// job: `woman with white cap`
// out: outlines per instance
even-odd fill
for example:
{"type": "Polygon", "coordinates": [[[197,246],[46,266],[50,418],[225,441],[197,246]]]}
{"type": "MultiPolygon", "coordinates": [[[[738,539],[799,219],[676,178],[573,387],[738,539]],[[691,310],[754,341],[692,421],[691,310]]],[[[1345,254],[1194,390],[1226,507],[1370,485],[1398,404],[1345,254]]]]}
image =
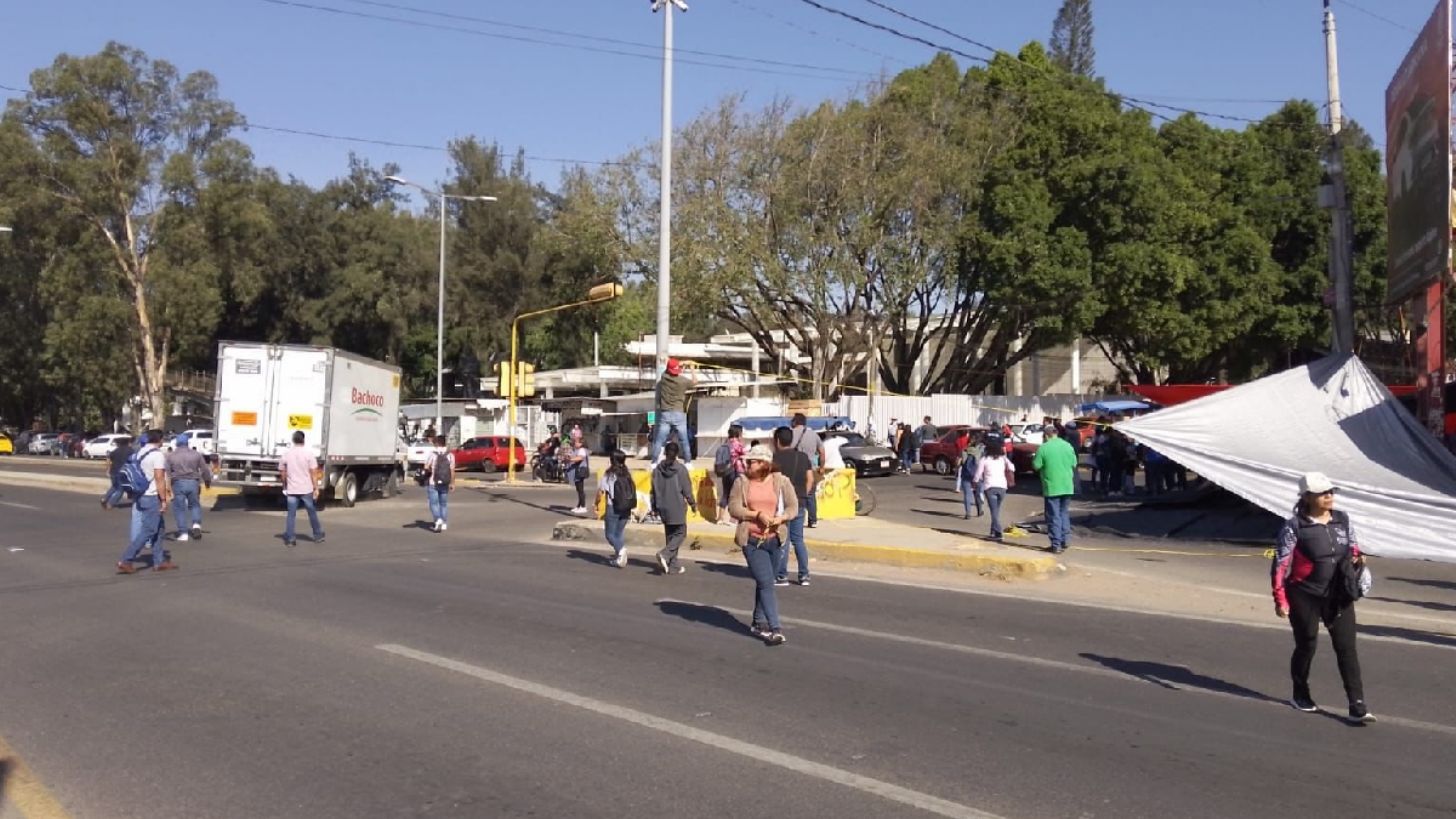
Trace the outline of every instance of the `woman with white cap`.
{"type": "Polygon", "coordinates": [[[733,483],[728,506],[729,514],[739,522],[734,541],[742,550],[756,584],[751,633],[771,645],[780,645],[786,642],[779,619],[774,586],[779,557],[786,537],[786,524],[798,516],[797,495],[788,477],[773,471],[773,453],[760,443],[743,454],[748,473],[733,483]]]}
{"type": "Polygon", "coordinates": [[[1366,706],[1356,646],[1357,625],[1353,600],[1344,583],[1343,571],[1360,571],[1363,562],[1355,532],[1347,514],[1334,508],[1336,488],[1330,479],[1318,471],[1305,474],[1299,481],[1300,498],[1293,514],[1281,531],[1271,570],[1271,579],[1277,617],[1290,619],[1296,644],[1290,661],[1293,690],[1291,705],[1302,712],[1318,711],[1307,681],[1318,640],[1319,624],[1323,622],[1330,635],[1348,701],[1349,720],[1363,724],[1376,721],[1366,706]]]}

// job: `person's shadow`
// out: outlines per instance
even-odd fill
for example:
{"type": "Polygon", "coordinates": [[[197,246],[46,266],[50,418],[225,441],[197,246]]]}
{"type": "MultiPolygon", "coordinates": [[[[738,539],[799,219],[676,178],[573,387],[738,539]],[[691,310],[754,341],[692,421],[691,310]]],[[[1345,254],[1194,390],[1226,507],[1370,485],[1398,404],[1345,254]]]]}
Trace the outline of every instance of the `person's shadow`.
{"type": "Polygon", "coordinates": [[[1194,688],[1241,697],[1264,702],[1278,703],[1283,701],[1257,691],[1223,680],[1195,672],[1187,667],[1149,661],[1130,660],[1083,652],[1079,656],[1096,662],[1108,668],[1171,690],[1183,688],[1194,688]]]}
{"type": "Polygon", "coordinates": [[[662,613],[681,618],[690,622],[703,624],[726,630],[745,637],[751,637],[748,626],[731,613],[715,606],[677,601],[658,601],[656,604],[662,613]]]}

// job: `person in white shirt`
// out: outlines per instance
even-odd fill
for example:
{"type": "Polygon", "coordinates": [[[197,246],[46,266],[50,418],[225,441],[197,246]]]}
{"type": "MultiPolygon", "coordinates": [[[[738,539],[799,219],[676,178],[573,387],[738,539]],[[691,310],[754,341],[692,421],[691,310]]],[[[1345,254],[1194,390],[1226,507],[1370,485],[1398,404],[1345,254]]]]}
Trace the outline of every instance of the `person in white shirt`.
{"type": "Polygon", "coordinates": [[[136,455],[139,467],[149,482],[144,493],[134,500],[131,514],[128,547],[115,567],[118,574],[131,574],[137,571],[132,564],[138,560],[142,547],[151,545],[151,565],[154,571],[164,571],[178,568],[168,558],[163,543],[165,532],[165,509],[171,500],[171,490],[166,474],[166,457],[161,445],[164,436],[160,430],[150,430],[143,435],[141,449],[136,455]]]}
{"type": "Polygon", "coordinates": [[[424,470],[427,475],[427,496],[430,512],[433,518],[433,532],[442,533],[448,530],[448,497],[453,485],[455,469],[455,456],[449,452],[446,436],[437,436],[434,440],[435,448],[424,470]]]}
{"type": "Polygon", "coordinates": [[[991,519],[990,539],[997,541],[1002,540],[1002,530],[999,516],[1000,508],[1009,487],[1014,485],[1015,469],[1011,461],[1005,454],[1004,441],[998,436],[988,436],[985,443],[985,454],[980,461],[973,482],[983,490],[990,511],[991,519]]]}
{"type": "Polygon", "coordinates": [[[847,443],[847,439],[840,435],[828,435],[823,438],[821,445],[824,456],[823,466],[824,470],[836,470],[846,468],[840,449],[847,443]]]}

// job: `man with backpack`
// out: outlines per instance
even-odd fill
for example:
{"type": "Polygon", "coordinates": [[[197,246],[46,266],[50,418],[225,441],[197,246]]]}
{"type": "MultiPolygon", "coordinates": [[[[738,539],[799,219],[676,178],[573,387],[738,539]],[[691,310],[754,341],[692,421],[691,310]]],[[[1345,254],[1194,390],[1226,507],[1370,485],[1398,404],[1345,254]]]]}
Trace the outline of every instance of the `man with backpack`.
{"type": "Polygon", "coordinates": [[[453,486],[453,477],[455,469],[455,457],[448,450],[445,436],[438,436],[433,440],[436,448],[425,468],[427,479],[427,496],[430,510],[433,520],[433,532],[444,533],[448,527],[448,496],[453,486]]]}
{"type": "Polygon", "coordinates": [[[973,505],[977,517],[982,516],[983,512],[981,487],[976,479],[979,463],[979,457],[975,447],[971,446],[967,436],[967,443],[962,450],[959,467],[956,476],[956,492],[962,496],[963,508],[963,519],[970,520],[973,505]]]}
{"type": "Polygon", "coordinates": [[[178,568],[167,556],[163,543],[165,532],[164,510],[172,498],[166,475],[166,458],[161,446],[163,434],[160,430],[150,430],[143,435],[140,450],[132,455],[123,466],[120,484],[124,491],[134,499],[130,519],[129,544],[116,568],[117,574],[131,574],[137,571],[133,563],[137,562],[144,546],[151,545],[151,566],[154,571],[172,570],[178,568]]]}

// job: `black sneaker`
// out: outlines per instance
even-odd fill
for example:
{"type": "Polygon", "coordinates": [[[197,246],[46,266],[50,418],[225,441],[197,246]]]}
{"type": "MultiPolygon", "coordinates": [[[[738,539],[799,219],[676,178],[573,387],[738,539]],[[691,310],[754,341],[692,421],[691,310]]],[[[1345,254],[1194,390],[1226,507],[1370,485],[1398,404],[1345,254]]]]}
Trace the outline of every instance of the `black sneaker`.
{"type": "Polygon", "coordinates": [[[790,583],[786,577],[784,578],[777,578],[774,583],[775,586],[780,587],[786,587],[790,585],[790,583]]]}
{"type": "Polygon", "coordinates": [[[767,625],[753,624],[750,628],[751,635],[759,639],[768,640],[771,634],[771,631],[767,625]]]}
{"type": "Polygon", "coordinates": [[[1296,696],[1290,700],[1291,706],[1297,710],[1304,712],[1311,713],[1318,711],[1318,707],[1314,701],[1308,697],[1302,697],[1296,696]]]}
{"type": "Polygon", "coordinates": [[[798,585],[806,587],[811,585],[811,579],[808,575],[798,580],[798,585]]]}
{"type": "Polygon", "coordinates": [[[203,532],[200,526],[194,526],[190,531],[191,538],[194,540],[201,540],[203,536],[203,532]]]}
{"type": "Polygon", "coordinates": [[[771,646],[780,645],[784,644],[787,641],[785,635],[780,631],[773,631],[766,637],[766,643],[771,646]]]}
{"type": "Polygon", "coordinates": [[[296,540],[290,539],[285,539],[283,544],[287,547],[295,547],[297,542],[296,540]]]}
{"type": "Polygon", "coordinates": [[[1350,704],[1348,712],[1350,722],[1360,724],[1365,724],[1377,722],[1375,715],[1370,713],[1363,701],[1356,701],[1350,704]]]}

